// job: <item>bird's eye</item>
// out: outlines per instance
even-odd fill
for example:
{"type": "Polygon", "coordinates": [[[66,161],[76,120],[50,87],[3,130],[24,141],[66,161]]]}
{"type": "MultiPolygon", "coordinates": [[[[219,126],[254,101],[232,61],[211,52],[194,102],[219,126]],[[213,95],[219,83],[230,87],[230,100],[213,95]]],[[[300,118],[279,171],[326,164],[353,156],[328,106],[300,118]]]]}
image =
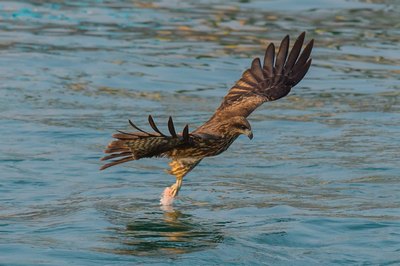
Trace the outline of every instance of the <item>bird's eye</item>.
{"type": "Polygon", "coordinates": [[[248,128],[246,126],[242,125],[239,127],[243,130],[246,130],[248,128]]]}

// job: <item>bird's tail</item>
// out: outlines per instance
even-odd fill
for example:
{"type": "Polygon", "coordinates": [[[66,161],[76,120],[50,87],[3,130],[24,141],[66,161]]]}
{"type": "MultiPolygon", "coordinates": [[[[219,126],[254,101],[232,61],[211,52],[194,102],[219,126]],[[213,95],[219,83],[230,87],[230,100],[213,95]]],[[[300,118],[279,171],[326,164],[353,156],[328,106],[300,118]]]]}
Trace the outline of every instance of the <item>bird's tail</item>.
{"type": "Polygon", "coordinates": [[[114,134],[113,137],[118,139],[109,143],[104,151],[106,153],[110,153],[110,155],[105,156],[101,159],[102,161],[114,159],[110,162],[106,164],[103,165],[99,170],[103,170],[109,167],[126,162],[136,159],[133,155],[129,146],[129,141],[135,141],[136,138],[132,135],[121,133],[119,134],[114,134]]]}
{"type": "Polygon", "coordinates": [[[137,132],[129,133],[120,131],[112,136],[117,139],[109,143],[104,152],[111,154],[101,158],[102,161],[114,159],[112,161],[102,166],[99,170],[102,170],[115,165],[142,158],[149,157],[158,157],[167,156],[166,153],[177,146],[187,144],[190,137],[188,125],[187,124],[180,135],[176,133],[172,118],[170,116],[168,123],[168,128],[171,135],[169,136],[162,133],[157,127],[151,115],[148,117],[149,123],[155,132],[150,133],[143,130],[138,127],[129,120],[130,125],[137,130],[137,132]]]}

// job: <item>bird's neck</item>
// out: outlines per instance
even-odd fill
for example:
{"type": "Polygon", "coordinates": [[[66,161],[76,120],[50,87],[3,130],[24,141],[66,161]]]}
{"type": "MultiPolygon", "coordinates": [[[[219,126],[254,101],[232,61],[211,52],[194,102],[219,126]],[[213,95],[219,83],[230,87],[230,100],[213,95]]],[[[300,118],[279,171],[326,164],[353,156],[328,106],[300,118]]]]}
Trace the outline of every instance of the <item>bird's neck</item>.
{"type": "Polygon", "coordinates": [[[239,136],[239,134],[235,134],[233,135],[234,134],[227,136],[226,139],[228,139],[228,145],[230,146],[239,136]]]}

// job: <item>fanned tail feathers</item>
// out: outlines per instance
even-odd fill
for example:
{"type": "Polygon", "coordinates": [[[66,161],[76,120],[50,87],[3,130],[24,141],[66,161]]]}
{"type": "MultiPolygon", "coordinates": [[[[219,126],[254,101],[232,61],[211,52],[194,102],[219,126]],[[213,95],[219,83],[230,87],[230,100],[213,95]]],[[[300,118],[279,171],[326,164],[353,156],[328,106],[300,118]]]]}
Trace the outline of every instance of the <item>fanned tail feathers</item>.
{"type": "Polygon", "coordinates": [[[131,133],[120,131],[112,136],[117,140],[110,142],[106,148],[105,153],[110,153],[110,155],[104,157],[100,160],[107,160],[114,159],[114,160],[102,166],[99,170],[102,170],[115,165],[146,157],[163,156],[164,153],[182,144],[188,143],[189,139],[189,129],[187,124],[180,135],[176,133],[173,121],[171,117],[169,117],[168,124],[168,128],[170,136],[163,134],[156,125],[151,115],[149,115],[148,120],[150,125],[155,132],[150,133],[143,130],[136,126],[133,122],[129,120],[130,125],[138,131],[131,133]]]}

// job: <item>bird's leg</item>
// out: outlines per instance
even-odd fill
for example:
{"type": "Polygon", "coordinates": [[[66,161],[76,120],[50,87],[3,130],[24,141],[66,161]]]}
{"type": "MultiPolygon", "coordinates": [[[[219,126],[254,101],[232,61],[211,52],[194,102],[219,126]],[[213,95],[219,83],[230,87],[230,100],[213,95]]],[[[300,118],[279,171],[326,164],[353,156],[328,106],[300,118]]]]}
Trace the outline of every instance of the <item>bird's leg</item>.
{"type": "Polygon", "coordinates": [[[183,177],[176,177],[176,183],[169,187],[170,188],[169,192],[169,196],[173,197],[173,198],[177,196],[180,189],[182,185],[183,177]]]}
{"type": "Polygon", "coordinates": [[[182,185],[183,177],[184,176],[177,176],[176,179],[176,183],[171,186],[166,188],[164,191],[160,200],[160,204],[164,206],[172,206],[173,201],[177,195],[182,185]]]}

